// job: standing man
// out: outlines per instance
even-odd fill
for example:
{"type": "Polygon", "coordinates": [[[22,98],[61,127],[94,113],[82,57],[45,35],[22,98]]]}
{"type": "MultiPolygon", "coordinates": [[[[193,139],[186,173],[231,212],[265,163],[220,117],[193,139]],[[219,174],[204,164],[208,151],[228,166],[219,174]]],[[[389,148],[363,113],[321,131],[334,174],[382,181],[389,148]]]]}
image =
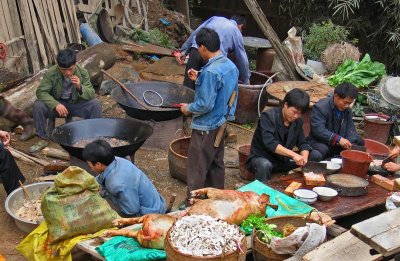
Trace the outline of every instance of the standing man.
{"type": "Polygon", "coordinates": [[[208,62],[201,69],[201,71],[189,70],[189,76],[196,84],[194,102],[189,104],[183,104],[181,111],[186,115],[194,114],[191,126],[193,130],[189,147],[189,151],[187,167],[187,199],[189,199],[191,191],[205,187],[224,188],[224,179],[225,169],[223,160],[224,154],[224,137],[218,147],[214,147],[214,142],[220,126],[224,124],[226,120],[234,119],[234,114],[236,107],[237,97],[229,111],[228,103],[233,91],[238,91],[238,70],[234,64],[227,58],[223,54],[220,50],[220,42],[218,34],[214,30],[207,28],[201,28],[196,35],[196,41],[198,45],[198,51],[202,59],[208,62]]]}
{"type": "Polygon", "coordinates": [[[323,159],[337,155],[344,149],[351,149],[352,144],[363,146],[364,145],[364,141],[357,133],[352,117],[352,111],[350,106],[356,99],[358,92],[356,87],[350,83],[342,83],[335,88],[333,96],[322,99],[315,104],[311,113],[311,128],[309,137],[307,139],[312,148],[320,153],[319,157],[323,159]]]}
{"type": "Polygon", "coordinates": [[[37,135],[42,138],[47,139],[50,134],[45,131],[49,125],[50,130],[54,129],[55,117],[66,117],[67,121],[71,121],[72,117],[77,116],[85,119],[102,118],[102,113],[101,102],[95,98],[95,91],[90,81],[89,75],[86,69],[76,64],[76,55],[74,51],[69,49],[65,49],[60,51],[57,56],[57,64],[48,69],[43,78],[36,92],[37,99],[33,107],[33,116],[37,135]]]}
{"type": "Polygon", "coordinates": [[[88,144],[83,151],[83,157],[87,162],[92,171],[99,174],[95,179],[101,186],[100,195],[108,201],[113,208],[123,217],[135,217],[153,213],[165,214],[166,210],[165,201],[147,176],[131,162],[122,158],[114,156],[110,145],[105,140],[97,140],[88,144]]]}
{"type": "Polygon", "coordinates": [[[296,88],[286,94],[281,108],[274,108],[264,112],[261,115],[251,143],[251,152],[246,162],[246,167],[250,172],[254,173],[257,180],[263,182],[271,178],[271,174],[275,172],[286,172],[299,166],[302,167],[306,165],[309,160],[318,161],[317,152],[313,151],[310,145],[305,140],[303,129],[303,123],[302,114],[308,110],[310,100],[309,96],[305,91],[296,88]],[[294,147],[297,147],[298,151],[293,151],[294,147]]]}
{"type": "Polygon", "coordinates": [[[196,40],[196,36],[202,28],[209,28],[213,30],[218,34],[220,41],[219,49],[223,55],[232,59],[239,71],[239,79],[243,84],[249,84],[250,74],[248,58],[244,48],[244,42],[242,32],[246,24],[245,18],[241,16],[235,15],[228,19],[223,17],[213,16],[199,26],[190,36],[181,48],[182,56],[177,57],[177,61],[182,64],[187,54],[189,54],[189,59],[186,67],[185,76],[183,84],[185,86],[194,89],[195,87],[195,81],[190,79],[188,72],[191,68],[197,71],[208,62],[203,59],[199,53],[199,44],[196,40]]]}

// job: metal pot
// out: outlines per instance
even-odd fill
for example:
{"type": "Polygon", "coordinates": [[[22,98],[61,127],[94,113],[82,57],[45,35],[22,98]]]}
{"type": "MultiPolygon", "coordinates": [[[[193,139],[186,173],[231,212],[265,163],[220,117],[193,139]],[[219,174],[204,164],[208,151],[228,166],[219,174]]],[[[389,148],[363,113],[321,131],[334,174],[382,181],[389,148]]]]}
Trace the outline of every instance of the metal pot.
{"type": "Polygon", "coordinates": [[[51,136],[52,140],[60,145],[73,156],[83,160],[82,156],[83,148],[75,147],[73,144],[83,139],[89,139],[97,137],[111,137],[123,140],[128,141],[129,145],[114,147],[113,148],[114,155],[124,157],[129,155],[132,156],[140,147],[153,133],[153,128],[150,124],[134,119],[110,118],[100,118],[98,119],[90,119],[71,122],[60,126],[54,129],[51,136]]]}
{"type": "MultiPolygon", "coordinates": [[[[129,91],[144,103],[143,94],[146,90],[153,90],[160,94],[166,104],[179,103],[189,103],[193,101],[194,97],[194,91],[191,89],[174,83],[155,81],[145,81],[137,83],[131,83],[125,84],[129,91]]],[[[179,108],[166,108],[152,107],[148,106],[147,110],[142,107],[133,99],[120,88],[115,88],[111,93],[111,97],[118,102],[118,103],[125,111],[129,116],[141,120],[145,120],[164,121],[174,119],[180,117],[182,114],[179,108]]]]}

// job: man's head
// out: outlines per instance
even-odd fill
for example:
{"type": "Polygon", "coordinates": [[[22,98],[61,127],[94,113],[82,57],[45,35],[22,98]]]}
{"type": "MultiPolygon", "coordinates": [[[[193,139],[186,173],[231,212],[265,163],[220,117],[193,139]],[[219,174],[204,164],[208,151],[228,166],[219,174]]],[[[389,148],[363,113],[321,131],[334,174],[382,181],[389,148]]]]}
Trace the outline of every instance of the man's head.
{"type": "Polygon", "coordinates": [[[343,111],[347,110],[354,101],[356,98],[358,94],[358,90],[357,89],[353,84],[349,83],[342,83],[337,86],[334,91],[334,104],[335,106],[339,111],[343,111]]]}
{"type": "Polygon", "coordinates": [[[103,140],[95,140],[87,145],[84,149],[82,154],[83,158],[88,164],[92,171],[96,172],[97,173],[102,173],[106,168],[109,165],[113,162],[115,158],[113,154],[111,146],[105,141],[103,140]]]}
{"type": "Polygon", "coordinates": [[[76,67],[76,55],[74,51],[69,49],[64,49],[59,52],[56,59],[59,66],[59,68],[63,76],[68,78],[74,75],[76,67]]]}
{"type": "Polygon", "coordinates": [[[309,106],[310,98],[308,94],[304,91],[300,89],[296,88],[287,93],[284,98],[283,103],[283,113],[284,119],[291,123],[301,117],[303,113],[304,113],[308,110],[309,106]]]}
{"type": "Polygon", "coordinates": [[[247,23],[247,22],[244,16],[237,15],[233,15],[230,19],[235,21],[237,24],[238,29],[239,29],[242,33],[245,28],[247,23]]]}
{"type": "Polygon", "coordinates": [[[200,29],[196,36],[196,42],[198,46],[198,50],[200,55],[204,60],[208,60],[211,58],[219,51],[220,47],[220,39],[217,33],[213,30],[209,28],[204,28],[200,29]]]}

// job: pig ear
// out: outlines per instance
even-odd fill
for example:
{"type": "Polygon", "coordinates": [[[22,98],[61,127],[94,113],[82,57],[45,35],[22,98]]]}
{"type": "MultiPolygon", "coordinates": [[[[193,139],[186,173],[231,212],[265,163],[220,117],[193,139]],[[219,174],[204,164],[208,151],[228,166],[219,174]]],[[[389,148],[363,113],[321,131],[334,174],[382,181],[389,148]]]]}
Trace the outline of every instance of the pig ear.
{"type": "Polygon", "coordinates": [[[270,196],[267,194],[264,193],[259,197],[258,202],[261,204],[268,204],[269,202],[270,196]]]}

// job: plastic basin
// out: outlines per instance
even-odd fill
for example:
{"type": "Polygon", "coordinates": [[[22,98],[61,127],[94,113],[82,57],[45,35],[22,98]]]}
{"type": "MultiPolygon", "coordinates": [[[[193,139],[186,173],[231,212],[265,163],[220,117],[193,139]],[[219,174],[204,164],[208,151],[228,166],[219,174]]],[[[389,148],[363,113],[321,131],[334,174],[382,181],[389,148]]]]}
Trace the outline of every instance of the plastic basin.
{"type": "Polygon", "coordinates": [[[368,153],[360,151],[352,150],[345,150],[340,153],[343,162],[342,165],[342,173],[349,174],[361,177],[362,178],[367,178],[367,174],[369,166],[373,159],[373,157],[368,153]]]}

